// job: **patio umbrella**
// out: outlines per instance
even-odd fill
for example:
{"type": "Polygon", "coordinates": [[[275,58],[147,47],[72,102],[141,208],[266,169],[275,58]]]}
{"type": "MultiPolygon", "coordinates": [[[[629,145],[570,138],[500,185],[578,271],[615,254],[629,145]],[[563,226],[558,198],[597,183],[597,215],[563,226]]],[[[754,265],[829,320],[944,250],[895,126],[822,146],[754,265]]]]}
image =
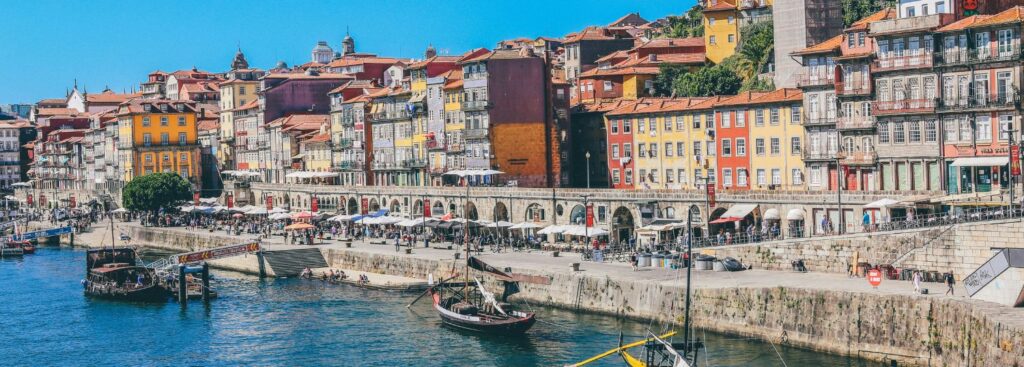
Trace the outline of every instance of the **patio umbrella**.
{"type": "Polygon", "coordinates": [[[286,230],[303,230],[315,228],[313,225],[306,223],[294,223],[283,228],[286,230]]]}
{"type": "Polygon", "coordinates": [[[296,213],[291,215],[291,218],[294,219],[298,220],[303,219],[309,219],[313,217],[315,215],[312,213],[307,211],[303,211],[303,212],[296,213]]]}
{"type": "Polygon", "coordinates": [[[178,209],[181,210],[179,211],[189,213],[187,212],[192,212],[197,207],[190,205],[186,205],[188,206],[183,206],[178,209]]]}
{"type": "Polygon", "coordinates": [[[250,210],[245,213],[247,215],[267,215],[269,212],[264,208],[256,208],[251,210],[250,210]]]}
{"type": "Polygon", "coordinates": [[[531,229],[542,228],[542,226],[533,223],[527,222],[524,222],[516,224],[509,228],[512,229],[531,229]]]}
{"type": "Polygon", "coordinates": [[[549,235],[552,234],[557,234],[561,233],[565,231],[565,226],[559,225],[553,225],[545,228],[537,232],[537,234],[549,235]]]}
{"type": "Polygon", "coordinates": [[[125,213],[129,211],[124,208],[119,208],[112,211],[110,212],[113,213],[125,213]]]}
{"type": "Polygon", "coordinates": [[[274,208],[269,211],[269,212],[273,214],[286,213],[288,213],[288,210],[281,208],[274,208]]]}
{"type": "Polygon", "coordinates": [[[291,217],[292,216],[287,213],[279,213],[269,216],[268,218],[272,220],[279,220],[290,219],[291,217]]]}
{"type": "Polygon", "coordinates": [[[234,218],[242,218],[244,215],[240,213],[236,213],[231,216],[234,218]]]}

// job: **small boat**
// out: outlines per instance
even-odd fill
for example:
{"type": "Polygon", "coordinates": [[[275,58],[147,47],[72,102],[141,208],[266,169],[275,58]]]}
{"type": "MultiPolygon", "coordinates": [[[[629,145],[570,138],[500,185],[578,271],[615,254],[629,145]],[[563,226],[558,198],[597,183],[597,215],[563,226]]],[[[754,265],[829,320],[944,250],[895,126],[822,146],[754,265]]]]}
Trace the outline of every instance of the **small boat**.
{"type": "MultiPolygon", "coordinates": [[[[16,244],[6,243],[0,244],[0,257],[21,257],[26,253],[24,248],[16,244]]],[[[33,253],[35,248],[32,248],[33,253]]]]}
{"type": "Polygon", "coordinates": [[[153,269],[137,265],[137,255],[135,250],[130,248],[119,249],[99,249],[89,250],[87,254],[87,275],[83,282],[85,296],[116,300],[138,302],[167,302],[168,292],[164,287],[160,285],[153,269]]]}
{"type": "Polygon", "coordinates": [[[473,268],[488,273],[503,283],[504,289],[500,302],[495,295],[487,290],[479,279],[474,278],[472,282],[468,281],[454,283],[443,281],[428,290],[433,300],[433,305],[444,325],[462,330],[486,334],[503,335],[513,335],[522,334],[529,330],[536,322],[535,313],[516,310],[507,300],[508,296],[519,292],[518,283],[510,276],[486,264],[473,256],[467,259],[467,268],[473,268]]]}
{"type": "Polygon", "coordinates": [[[34,254],[36,249],[34,245],[29,241],[10,240],[6,243],[4,247],[11,248],[21,248],[24,254],[34,254]]]}
{"type": "MultiPolygon", "coordinates": [[[[202,299],[203,296],[202,281],[191,276],[186,279],[186,293],[187,299],[192,300],[202,299]]],[[[177,279],[172,277],[166,284],[166,289],[169,290],[170,294],[174,299],[178,299],[178,294],[179,290],[178,286],[177,279]]],[[[210,299],[217,298],[218,294],[211,288],[209,294],[210,299]]]]}

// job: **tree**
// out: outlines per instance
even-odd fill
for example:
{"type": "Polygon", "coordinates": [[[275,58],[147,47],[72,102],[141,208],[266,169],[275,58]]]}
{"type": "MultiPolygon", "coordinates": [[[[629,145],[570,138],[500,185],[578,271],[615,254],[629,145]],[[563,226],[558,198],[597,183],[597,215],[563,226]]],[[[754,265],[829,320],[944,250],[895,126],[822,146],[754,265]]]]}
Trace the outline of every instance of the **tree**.
{"type": "Polygon", "coordinates": [[[738,92],[743,82],[742,78],[729,68],[721,64],[716,66],[705,67],[693,73],[687,73],[681,76],[676,82],[675,87],[676,95],[684,97],[705,97],[719,95],[732,95],[738,92]]]}
{"type": "Polygon", "coordinates": [[[700,5],[696,5],[681,16],[670,16],[666,17],[667,23],[666,28],[658,37],[668,38],[702,37],[704,33],[703,18],[703,9],[700,5]]]}
{"type": "Polygon", "coordinates": [[[680,77],[688,72],[688,67],[684,65],[674,64],[661,64],[659,67],[659,74],[655,77],[654,82],[655,96],[667,97],[672,95],[676,84],[680,77]]]}
{"type": "Polygon", "coordinates": [[[896,0],[841,0],[844,22],[845,26],[848,27],[857,21],[882,9],[890,7],[894,7],[898,4],[896,0]]]}
{"type": "Polygon", "coordinates": [[[772,24],[767,22],[761,22],[745,26],[741,30],[741,43],[733,60],[725,61],[732,64],[732,68],[747,82],[756,79],[757,75],[765,71],[766,67],[773,60],[774,54],[774,36],[772,24]]]}
{"type": "Polygon", "coordinates": [[[134,178],[123,188],[123,205],[126,209],[133,210],[155,212],[162,208],[166,208],[183,201],[190,200],[192,191],[191,184],[175,173],[154,173],[134,178]]]}

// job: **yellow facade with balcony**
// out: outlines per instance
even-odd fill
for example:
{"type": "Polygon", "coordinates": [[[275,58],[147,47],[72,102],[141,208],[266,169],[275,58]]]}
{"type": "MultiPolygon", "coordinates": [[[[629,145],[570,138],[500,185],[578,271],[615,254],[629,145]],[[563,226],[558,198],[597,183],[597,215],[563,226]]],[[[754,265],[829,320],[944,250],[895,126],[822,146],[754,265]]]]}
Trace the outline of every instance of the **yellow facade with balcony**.
{"type": "Polygon", "coordinates": [[[195,106],[193,103],[170,102],[153,102],[143,101],[120,107],[118,125],[119,161],[123,170],[125,182],[142,175],[160,172],[175,172],[198,186],[201,181],[199,177],[201,169],[195,106]],[[166,110],[161,110],[160,104],[169,106],[166,110]]]}

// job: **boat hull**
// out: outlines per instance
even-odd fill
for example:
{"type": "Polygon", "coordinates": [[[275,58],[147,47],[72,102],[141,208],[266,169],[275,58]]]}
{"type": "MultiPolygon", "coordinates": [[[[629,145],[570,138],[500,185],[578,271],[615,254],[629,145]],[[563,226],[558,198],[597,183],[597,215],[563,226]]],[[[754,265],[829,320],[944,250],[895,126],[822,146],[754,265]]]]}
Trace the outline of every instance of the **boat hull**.
{"type": "Polygon", "coordinates": [[[509,335],[522,334],[528,331],[536,322],[535,315],[530,313],[522,317],[512,317],[505,319],[494,319],[484,316],[471,316],[459,315],[436,304],[435,308],[439,313],[442,323],[446,326],[465,331],[484,334],[505,335],[509,335]]]}
{"type": "Polygon", "coordinates": [[[153,285],[147,287],[130,290],[118,289],[92,289],[86,288],[85,295],[91,298],[131,302],[145,302],[150,303],[163,302],[167,302],[169,294],[164,288],[157,285],[153,285]]]}

